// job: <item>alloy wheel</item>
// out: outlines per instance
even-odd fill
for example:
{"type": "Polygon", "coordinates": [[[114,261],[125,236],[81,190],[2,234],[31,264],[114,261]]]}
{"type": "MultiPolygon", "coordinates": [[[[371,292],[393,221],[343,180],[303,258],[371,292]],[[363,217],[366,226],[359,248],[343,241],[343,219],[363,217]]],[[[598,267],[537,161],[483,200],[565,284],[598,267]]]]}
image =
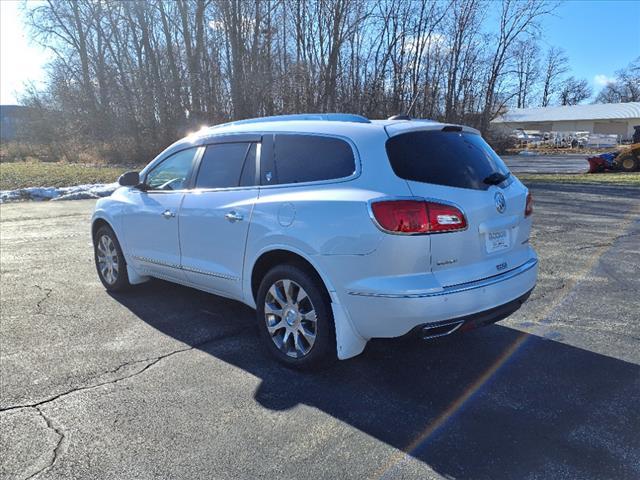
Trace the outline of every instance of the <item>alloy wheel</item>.
{"type": "Polygon", "coordinates": [[[283,279],[275,282],[269,289],[266,296],[264,307],[267,330],[273,342],[280,351],[290,357],[301,358],[307,355],[311,350],[315,342],[317,333],[317,316],[310,298],[305,290],[297,283],[288,279],[283,279]]]}
{"type": "Polygon", "coordinates": [[[98,267],[101,275],[106,282],[110,285],[114,284],[118,281],[119,266],[117,250],[113,241],[107,234],[101,236],[97,244],[97,253],[98,267]]]}

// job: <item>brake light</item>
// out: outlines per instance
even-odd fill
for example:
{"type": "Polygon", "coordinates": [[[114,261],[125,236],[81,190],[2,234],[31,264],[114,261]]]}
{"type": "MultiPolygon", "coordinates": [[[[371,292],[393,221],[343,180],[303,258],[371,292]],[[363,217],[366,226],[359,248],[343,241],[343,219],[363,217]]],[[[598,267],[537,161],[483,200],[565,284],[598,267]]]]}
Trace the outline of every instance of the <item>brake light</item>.
{"type": "Polygon", "coordinates": [[[382,229],[391,233],[404,234],[424,234],[446,232],[461,230],[467,227],[466,219],[460,210],[455,207],[435,202],[414,200],[391,200],[372,203],[372,211],[375,219],[382,229]]]}
{"type": "Polygon", "coordinates": [[[525,211],[524,213],[525,217],[526,217],[530,216],[533,212],[533,198],[531,194],[532,193],[528,193],[526,199],[525,211]]]}

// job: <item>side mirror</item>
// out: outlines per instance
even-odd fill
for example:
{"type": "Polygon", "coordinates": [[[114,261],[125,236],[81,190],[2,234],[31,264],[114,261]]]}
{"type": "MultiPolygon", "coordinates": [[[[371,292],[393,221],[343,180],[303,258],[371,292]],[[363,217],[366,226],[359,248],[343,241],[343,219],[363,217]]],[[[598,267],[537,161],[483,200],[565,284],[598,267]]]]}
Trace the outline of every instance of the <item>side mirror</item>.
{"type": "Polygon", "coordinates": [[[139,185],[140,181],[139,172],[135,171],[130,171],[123,174],[119,177],[118,182],[121,186],[127,186],[134,187],[139,185]]]}

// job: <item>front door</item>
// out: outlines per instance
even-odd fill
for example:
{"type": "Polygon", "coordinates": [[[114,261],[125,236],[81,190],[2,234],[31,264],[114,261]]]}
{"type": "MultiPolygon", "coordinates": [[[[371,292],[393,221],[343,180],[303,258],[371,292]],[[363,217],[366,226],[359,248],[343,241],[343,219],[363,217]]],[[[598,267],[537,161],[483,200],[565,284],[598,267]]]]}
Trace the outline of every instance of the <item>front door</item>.
{"type": "Polygon", "coordinates": [[[259,193],[256,183],[256,160],[259,155],[260,144],[256,142],[235,142],[208,145],[202,157],[195,182],[195,188],[185,195],[179,217],[182,266],[189,282],[209,291],[234,298],[242,298],[242,274],[246,241],[253,208],[259,193]]]}
{"type": "Polygon", "coordinates": [[[185,278],[180,266],[179,225],[179,210],[187,189],[198,148],[190,148],[176,153],[164,160],[149,172],[144,180],[145,190],[132,189],[130,193],[131,204],[126,207],[128,211],[123,217],[123,228],[128,251],[134,266],[141,273],[183,283],[185,278]]]}

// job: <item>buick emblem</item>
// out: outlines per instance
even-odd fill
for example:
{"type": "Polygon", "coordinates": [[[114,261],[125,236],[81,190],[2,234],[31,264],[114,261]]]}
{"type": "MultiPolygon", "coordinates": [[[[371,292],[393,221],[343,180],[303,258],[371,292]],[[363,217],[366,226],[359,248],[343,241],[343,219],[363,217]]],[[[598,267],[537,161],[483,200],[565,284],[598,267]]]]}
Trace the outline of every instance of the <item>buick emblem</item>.
{"type": "Polygon", "coordinates": [[[496,209],[499,213],[503,213],[506,209],[506,201],[502,193],[501,192],[497,192],[494,197],[494,198],[496,209]]]}

